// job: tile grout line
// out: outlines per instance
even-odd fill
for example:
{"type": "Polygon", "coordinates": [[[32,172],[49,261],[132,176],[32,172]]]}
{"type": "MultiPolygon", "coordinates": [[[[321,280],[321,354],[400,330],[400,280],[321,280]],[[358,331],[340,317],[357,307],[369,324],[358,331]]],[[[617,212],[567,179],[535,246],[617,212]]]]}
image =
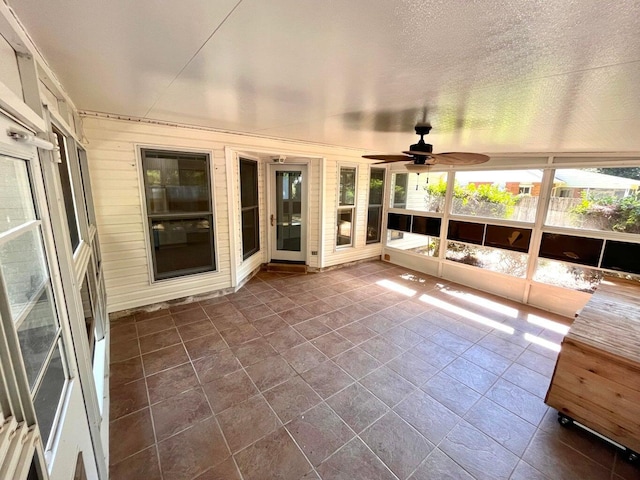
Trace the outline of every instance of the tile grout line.
{"type": "MultiPolygon", "coordinates": [[[[512,360],[506,357],[503,357],[510,362],[509,367],[499,374],[495,374],[491,371],[490,370],[486,370],[482,365],[478,365],[477,363],[472,360],[465,357],[463,357],[464,353],[474,346],[478,345],[479,347],[486,348],[484,345],[480,345],[480,341],[482,340],[496,331],[495,329],[491,329],[493,330],[486,331],[483,336],[474,342],[466,349],[459,354],[455,352],[453,352],[456,356],[454,360],[452,360],[452,362],[456,360],[461,358],[465,360],[470,362],[479,368],[492,374],[492,375],[496,375],[497,379],[500,379],[508,383],[512,384],[512,383],[503,376],[512,365],[516,364],[528,369],[537,374],[545,376],[545,375],[535,370],[531,369],[530,369],[525,365],[524,365],[517,361],[523,356],[525,352],[530,351],[536,354],[541,354],[530,348],[533,344],[529,343],[527,346],[523,347],[523,351],[519,353],[516,358],[512,360]]],[[[363,377],[359,379],[357,379],[352,375],[347,372],[345,372],[349,377],[354,379],[354,382],[358,384],[371,394],[376,398],[378,398],[377,396],[366,387],[360,383],[360,379],[361,380],[372,373],[384,366],[388,367],[389,369],[388,364],[392,361],[400,356],[405,354],[406,353],[411,353],[413,346],[408,348],[402,347],[401,347],[397,344],[394,342],[390,342],[390,340],[386,337],[383,335],[390,329],[387,329],[383,332],[376,332],[376,335],[367,340],[365,340],[365,342],[374,338],[379,338],[394,345],[394,346],[398,346],[403,351],[397,355],[383,363],[375,369],[368,373],[363,377]]],[[[361,346],[363,342],[358,343],[352,342],[337,331],[338,330],[340,329],[336,328],[333,328],[329,327],[331,332],[333,332],[338,333],[338,334],[341,338],[345,338],[345,339],[354,344],[349,348],[341,352],[337,355],[335,355],[329,358],[332,362],[335,365],[343,371],[344,371],[335,361],[336,358],[341,355],[356,348],[361,346]]],[[[472,409],[477,403],[479,401],[484,398],[491,400],[489,397],[486,397],[486,393],[488,390],[483,393],[477,392],[481,394],[480,395],[480,396],[476,402],[470,407],[466,409],[466,413],[462,415],[458,415],[459,419],[456,424],[457,425],[459,424],[461,420],[464,420],[466,416],[470,409],[472,409]]],[[[412,382],[408,382],[411,383],[413,388],[412,392],[419,390],[425,393],[422,389],[423,386],[430,380],[428,379],[427,381],[420,383],[422,384],[417,386],[412,382]]],[[[536,433],[541,430],[539,426],[542,421],[542,419],[537,425],[533,425],[536,429],[534,434],[529,440],[529,442],[525,450],[526,451],[531,443],[536,433]]],[[[613,477],[615,471],[616,461],[617,461],[619,456],[616,454],[613,461],[611,469],[611,474],[613,477]]],[[[264,397],[264,393],[259,390],[256,386],[255,383],[251,377],[249,377],[254,387],[258,390],[258,394],[261,395],[262,399],[266,402],[266,398],[264,397]]],[[[451,331],[447,329],[434,324],[436,327],[443,331],[445,331],[453,335],[455,335],[460,336],[455,332],[451,331]]],[[[145,380],[145,385],[147,389],[147,395],[150,405],[150,400],[148,390],[148,386],[146,380],[146,369],[144,369],[144,365],[143,364],[143,368],[145,372],[144,376],[145,380]]],[[[368,317],[363,317],[365,318],[357,320],[350,322],[350,323],[340,327],[340,328],[344,328],[345,326],[350,325],[357,323],[358,323],[362,320],[368,317]]],[[[444,371],[448,364],[438,369],[434,375],[429,378],[431,378],[439,373],[444,371]]],[[[516,343],[512,342],[510,342],[506,339],[498,336],[495,336],[495,337],[508,342],[513,345],[520,346],[522,346],[516,343]]],[[[275,412],[271,406],[271,405],[267,400],[267,403],[272,411],[280,421],[282,424],[282,421],[278,415],[275,412]]],[[[528,390],[521,387],[517,385],[513,384],[513,385],[519,388],[524,389],[522,390],[537,397],[538,396],[534,394],[528,390]]],[[[244,365],[240,362],[241,369],[244,371],[245,375],[249,376],[244,365]]],[[[411,394],[412,393],[410,393],[405,396],[398,402],[396,402],[394,406],[396,406],[400,403],[405,400],[407,396],[411,394]]],[[[578,450],[574,449],[571,445],[565,444],[582,455],[588,458],[590,458],[578,450]]],[[[501,357],[503,356],[500,353],[496,352],[491,349],[488,349],[488,351],[501,357]]],[[[299,345],[303,345],[304,343],[308,343],[313,346],[313,345],[312,341],[315,339],[309,339],[299,345]]],[[[387,413],[393,411],[393,407],[388,407],[385,402],[383,402],[387,408],[387,413]]],[[[398,325],[402,325],[405,322],[421,314],[418,314],[398,324],[398,325]]],[[[195,368],[193,364],[194,359],[191,359],[191,355],[189,355],[191,365],[195,372],[195,368]]],[[[272,288],[282,294],[277,288],[275,288],[267,283],[267,282],[262,281],[266,284],[269,285],[269,288],[272,288]]],[[[327,458],[327,459],[332,457],[339,450],[345,446],[343,444],[339,449],[327,458]]],[[[202,383],[200,383],[199,375],[198,375],[196,371],[196,378],[197,376],[199,382],[199,386],[202,387],[202,383]]],[[[428,337],[422,337],[421,343],[426,339],[427,339],[433,335],[429,335],[428,337]]],[[[285,424],[283,422],[282,426],[284,426],[287,431],[292,438],[291,434],[288,430],[285,424]]],[[[321,315],[315,315],[317,316],[309,318],[307,321],[314,319],[320,316],[321,315]]],[[[518,457],[519,461],[524,461],[521,456],[517,455],[515,456],[518,457]]],[[[277,385],[272,386],[271,388],[274,388],[280,385],[285,382],[281,382],[277,385]]],[[[249,319],[245,319],[247,320],[249,324],[253,324],[256,321],[249,321],[249,319]]],[[[362,431],[364,432],[366,429],[370,428],[371,425],[366,426],[362,431]]],[[[278,356],[282,356],[283,352],[277,351],[278,356]]],[[[344,307],[333,310],[333,311],[337,311],[347,307],[344,307]]],[[[285,323],[287,323],[289,327],[293,327],[294,326],[285,321],[285,323]]],[[[461,322],[456,318],[452,318],[452,319],[457,322],[461,322]]],[[[303,308],[304,310],[304,305],[298,305],[299,308],[303,308]]],[[[463,325],[467,325],[466,321],[459,324],[463,325]]],[[[219,334],[219,329],[214,325],[214,327],[219,334]]],[[[359,434],[354,435],[359,438],[362,442],[362,440],[359,435],[359,434]]],[[[442,442],[441,440],[435,448],[439,448],[438,447],[442,442]]],[[[258,338],[262,337],[263,338],[266,336],[261,334],[260,333],[260,337],[256,337],[258,338]]],[[[528,423],[530,423],[527,419],[521,419],[524,421],[528,423]]],[[[287,298],[290,296],[285,294],[283,298],[287,298]]],[[[439,346],[444,348],[448,350],[448,348],[438,344],[439,346]]],[[[327,405],[325,400],[323,399],[321,403],[323,403],[327,405]]],[[[291,377],[284,381],[286,382],[287,381],[295,377],[291,377]]],[[[335,414],[335,411],[330,407],[329,407],[334,414],[335,414]]],[[[366,286],[362,287],[357,287],[355,290],[359,288],[366,288],[366,286]]],[[[279,316],[280,312],[275,312],[275,314],[279,316]]],[[[399,376],[404,379],[404,380],[408,380],[401,375],[399,376]]],[[[513,413],[520,418],[523,418],[513,412],[510,413],[513,413]]],[[[372,424],[379,420],[380,419],[377,419],[372,422],[372,424]]],[[[374,312],[367,316],[370,316],[375,314],[375,312],[374,312]]],[[[223,336],[224,343],[228,345],[223,336]]],[[[343,389],[333,394],[334,395],[338,393],[343,390],[343,389]]],[[[297,376],[301,376],[301,374],[297,373],[297,371],[296,370],[297,376]]],[[[353,302],[353,304],[357,304],[361,302],[353,302]]],[[[546,358],[550,358],[548,356],[544,355],[542,355],[546,358]]],[[[226,438],[223,433],[223,438],[225,438],[225,442],[226,442],[226,438]]],[[[484,435],[489,435],[485,433],[481,430],[484,435]]],[[[140,355],[142,358],[142,353],[140,350],[140,355]]],[[[371,355],[369,353],[365,351],[367,355],[371,355]]],[[[216,421],[217,421],[217,417],[214,413],[214,417],[216,417],[216,421]]],[[[184,345],[184,339],[183,342],[183,348],[185,348],[184,345]]],[[[393,372],[398,375],[399,375],[398,372],[393,372]]],[[[349,386],[353,385],[355,383],[351,383],[349,386]]],[[[403,422],[408,423],[403,419],[402,418],[403,422]]],[[[318,288],[318,287],[315,286],[311,288],[318,288]]],[[[319,288],[324,288],[325,287],[320,286],[319,288]]],[[[367,444],[364,442],[367,447],[368,448],[369,448],[367,444]]],[[[415,357],[418,358],[421,360],[423,360],[419,357],[415,357]]],[[[296,444],[297,446],[297,442],[293,439],[296,444]]],[[[458,382],[460,380],[454,379],[458,382]]],[[[207,396],[207,400],[209,403],[209,400],[207,396]]],[[[389,307],[386,308],[392,308],[393,306],[389,307]]],[[[462,384],[466,385],[463,381],[462,384]]],[[[414,427],[409,424],[413,429],[414,427]]],[[[362,300],[363,303],[366,300],[362,300]]],[[[398,303],[394,303],[395,306],[398,303]]],[[[154,431],[154,437],[155,435],[155,429],[154,431]]],[[[420,463],[422,464],[425,461],[423,460],[424,461],[420,463]]],[[[315,467],[311,466],[313,467],[315,472],[315,467]]],[[[493,382],[492,387],[494,383],[495,385],[495,382],[493,382]]],[[[350,427],[348,428],[353,431],[350,427]]],[[[314,407],[316,406],[312,407],[310,408],[316,408],[314,407]]],[[[442,439],[446,438],[446,434],[444,438],[442,439]]],[[[311,290],[308,291],[311,293],[311,290]]],[[[304,381],[304,378],[301,379],[304,381]]],[[[285,328],[287,327],[283,327],[281,328],[285,328]]],[[[180,335],[181,337],[182,339],[182,335],[180,335]]],[[[464,338],[466,337],[462,337],[460,338],[464,338]]],[[[447,407],[445,406],[445,408],[449,408],[447,407]]],[[[395,328],[395,325],[394,327],[391,328],[395,328]]],[[[348,388],[348,385],[347,387],[344,388],[348,388]]],[[[210,404],[209,407],[211,408],[210,404]]],[[[455,428],[455,424],[454,427],[452,428],[455,428]]],[[[326,458],[325,460],[322,461],[326,461],[326,458]]],[[[287,363],[289,363],[288,360],[287,363]]],[[[439,400],[438,403],[440,403],[439,400]]],[[[300,448],[299,445],[298,448],[300,448]]],[[[449,364],[451,363],[450,361],[449,364]]],[[[153,422],[153,417],[152,420],[153,422]]],[[[219,422],[218,425],[219,427],[219,422]]],[[[306,458],[306,453],[305,456],[306,458]]]]}

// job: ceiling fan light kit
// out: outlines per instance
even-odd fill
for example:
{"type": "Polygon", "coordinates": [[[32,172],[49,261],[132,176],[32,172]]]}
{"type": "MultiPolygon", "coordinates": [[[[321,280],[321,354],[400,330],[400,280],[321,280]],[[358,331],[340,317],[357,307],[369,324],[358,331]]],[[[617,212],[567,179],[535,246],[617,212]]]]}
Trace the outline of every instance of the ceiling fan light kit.
{"type": "Polygon", "coordinates": [[[421,164],[409,163],[405,165],[405,167],[409,172],[419,174],[421,173],[428,172],[430,168],[433,165],[427,164],[421,164]]]}
{"type": "Polygon", "coordinates": [[[429,167],[436,164],[445,165],[473,165],[483,163],[489,160],[489,156],[481,154],[464,152],[452,152],[433,154],[433,146],[424,141],[424,135],[428,134],[432,128],[430,124],[420,123],[415,126],[416,134],[420,136],[420,140],[415,144],[411,145],[409,150],[401,152],[405,155],[364,155],[363,158],[381,160],[380,163],[413,162],[405,164],[408,171],[418,173],[428,171],[429,167]]]}

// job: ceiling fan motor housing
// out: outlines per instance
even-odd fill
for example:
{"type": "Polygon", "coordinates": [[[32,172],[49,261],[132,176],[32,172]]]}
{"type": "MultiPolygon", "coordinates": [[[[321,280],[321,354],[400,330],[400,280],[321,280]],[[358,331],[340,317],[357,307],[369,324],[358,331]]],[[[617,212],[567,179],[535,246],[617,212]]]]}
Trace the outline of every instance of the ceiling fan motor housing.
{"type": "Polygon", "coordinates": [[[430,130],[432,129],[431,125],[425,124],[417,124],[415,127],[415,132],[422,137],[423,136],[429,134],[430,130]]]}
{"type": "Polygon", "coordinates": [[[424,141],[424,135],[428,135],[431,129],[431,125],[424,123],[418,123],[415,127],[416,134],[420,135],[420,140],[415,144],[411,145],[410,149],[402,152],[404,155],[397,155],[393,154],[387,155],[363,155],[364,158],[383,161],[380,163],[407,162],[412,161],[412,165],[407,165],[407,169],[413,172],[425,171],[432,165],[438,164],[449,165],[473,165],[486,162],[490,157],[486,155],[473,153],[461,152],[452,152],[436,154],[433,153],[433,146],[424,141]]]}
{"type": "Polygon", "coordinates": [[[409,150],[412,152],[418,152],[423,153],[426,155],[433,153],[433,146],[425,142],[423,136],[429,134],[432,127],[429,125],[423,125],[419,124],[415,126],[416,134],[420,135],[420,140],[416,144],[412,144],[409,150]]]}
{"type": "Polygon", "coordinates": [[[433,147],[431,144],[427,144],[421,137],[420,141],[415,144],[411,144],[410,151],[413,152],[418,152],[423,153],[427,155],[433,152],[433,147]]]}

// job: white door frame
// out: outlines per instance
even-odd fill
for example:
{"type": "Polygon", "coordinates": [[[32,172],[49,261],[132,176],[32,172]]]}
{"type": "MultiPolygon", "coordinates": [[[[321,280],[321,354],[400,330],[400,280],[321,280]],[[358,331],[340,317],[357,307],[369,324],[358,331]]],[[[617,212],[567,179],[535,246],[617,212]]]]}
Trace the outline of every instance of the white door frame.
{"type": "Polygon", "coordinates": [[[269,232],[267,236],[268,242],[268,260],[298,260],[297,258],[283,258],[283,254],[275,254],[276,240],[276,227],[271,225],[271,215],[276,215],[275,210],[275,195],[276,191],[275,182],[275,171],[302,171],[303,179],[302,204],[301,211],[303,215],[301,234],[301,250],[299,259],[308,265],[309,245],[308,231],[309,223],[309,208],[310,168],[309,161],[304,159],[296,159],[294,163],[273,163],[267,164],[267,179],[266,183],[267,197],[267,213],[265,221],[269,232]]]}

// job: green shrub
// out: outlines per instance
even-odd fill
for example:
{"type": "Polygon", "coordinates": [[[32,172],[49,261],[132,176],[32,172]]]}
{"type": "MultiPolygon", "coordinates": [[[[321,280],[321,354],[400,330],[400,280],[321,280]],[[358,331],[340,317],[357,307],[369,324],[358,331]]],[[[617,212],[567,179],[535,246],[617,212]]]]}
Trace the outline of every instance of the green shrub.
{"type": "Polygon", "coordinates": [[[602,230],[625,232],[626,233],[640,233],[640,198],[633,196],[629,196],[622,198],[618,198],[611,196],[596,196],[583,191],[581,202],[570,210],[576,223],[580,226],[602,230]]]}
{"type": "MultiPolygon", "coordinates": [[[[514,208],[519,198],[508,191],[502,190],[497,186],[492,184],[482,184],[478,186],[472,183],[463,187],[455,182],[453,195],[456,213],[478,216],[488,216],[500,218],[508,218],[513,214],[514,208]]],[[[437,183],[425,186],[428,196],[424,199],[429,203],[435,197],[444,197],[447,185],[445,181],[441,180],[437,183]]]]}

